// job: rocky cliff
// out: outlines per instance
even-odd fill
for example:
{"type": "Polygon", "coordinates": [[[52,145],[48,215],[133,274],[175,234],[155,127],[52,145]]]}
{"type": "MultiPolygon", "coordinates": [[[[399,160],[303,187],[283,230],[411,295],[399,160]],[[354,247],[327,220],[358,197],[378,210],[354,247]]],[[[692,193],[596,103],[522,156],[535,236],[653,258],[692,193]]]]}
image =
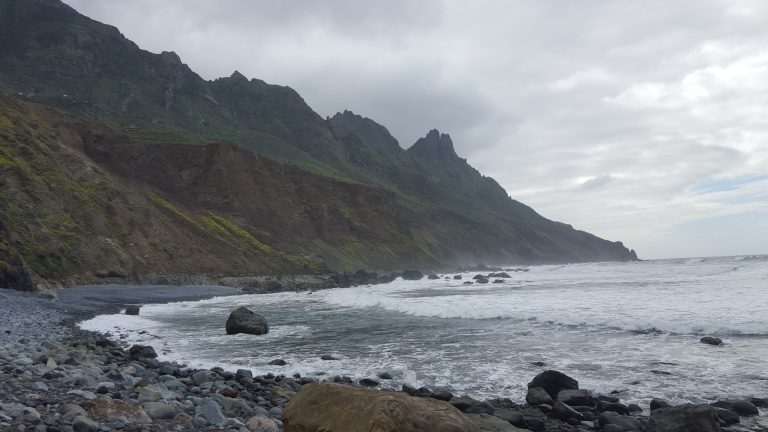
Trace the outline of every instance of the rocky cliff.
{"type": "Polygon", "coordinates": [[[235,74],[206,82],[171,52],[156,54],[143,51],[112,27],[86,18],[57,0],[0,0],[0,113],[0,234],[0,286],[30,286],[30,278],[76,282],[102,279],[144,280],[152,275],[177,272],[234,274],[315,272],[327,269],[436,267],[479,263],[531,263],[637,259],[621,243],[607,241],[545,218],[510,197],[493,179],[483,176],[455,152],[450,136],[434,130],[405,150],[382,124],[347,111],[323,120],[294,90],[235,74]]]}

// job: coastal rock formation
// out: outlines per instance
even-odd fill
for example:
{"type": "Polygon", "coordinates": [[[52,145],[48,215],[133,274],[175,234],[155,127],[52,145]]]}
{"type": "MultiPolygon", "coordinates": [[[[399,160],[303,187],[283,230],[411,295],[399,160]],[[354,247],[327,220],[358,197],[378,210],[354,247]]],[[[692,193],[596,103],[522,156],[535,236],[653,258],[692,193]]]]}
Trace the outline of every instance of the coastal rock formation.
{"type": "Polygon", "coordinates": [[[239,307],[229,315],[229,317],[226,322],[226,333],[229,335],[244,333],[248,334],[259,335],[268,333],[269,329],[268,323],[264,317],[244,307],[239,307]]]}
{"type": "Polygon", "coordinates": [[[287,405],[283,414],[284,432],[315,432],[321,430],[328,432],[368,431],[389,432],[480,432],[480,428],[449,404],[438,400],[412,397],[404,394],[357,388],[331,383],[306,384],[287,405]]]}
{"type": "Polygon", "coordinates": [[[723,343],[722,339],[715,337],[707,336],[700,338],[700,342],[704,344],[713,345],[718,346],[723,344],[723,343]]]}
{"type": "Polygon", "coordinates": [[[557,400],[558,394],[564,390],[579,389],[578,381],[561,372],[552,370],[546,370],[535,376],[532,381],[528,383],[528,388],[532,388],[539,387],[545,390],[553,400],[557,400]]]}
{"type": "Polygon", "coordinates": [[[719,432],[720,428],[717,419],[714,408],[708,405],[694,405],[689,404],[680,406],[661,408],[652,411],[651,416],[649,421],[648,432],[719,432]]]}

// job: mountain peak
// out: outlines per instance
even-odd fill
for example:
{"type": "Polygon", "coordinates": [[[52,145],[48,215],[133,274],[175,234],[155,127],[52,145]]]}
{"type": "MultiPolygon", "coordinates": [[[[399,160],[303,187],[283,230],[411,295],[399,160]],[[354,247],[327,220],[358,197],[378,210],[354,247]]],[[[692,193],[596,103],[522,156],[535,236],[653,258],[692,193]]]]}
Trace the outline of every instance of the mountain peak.
{"type": "Polygon", "coordinates": [[[247,77],[246,77],[241,73],[237,70],[235,70],[230,77],[231,78],[240,81],[248,81],[247,77]]]}
{"type": "Polygon", "coordinates": [[[460,159],[456,153],[450,135],[446,134],[441,134],[437,129],[433,129],[428,132],[426,136],[417,140],[415,144],[408,149],[407,151],[417,157],[435,160],[451,160],[460,159]]]}

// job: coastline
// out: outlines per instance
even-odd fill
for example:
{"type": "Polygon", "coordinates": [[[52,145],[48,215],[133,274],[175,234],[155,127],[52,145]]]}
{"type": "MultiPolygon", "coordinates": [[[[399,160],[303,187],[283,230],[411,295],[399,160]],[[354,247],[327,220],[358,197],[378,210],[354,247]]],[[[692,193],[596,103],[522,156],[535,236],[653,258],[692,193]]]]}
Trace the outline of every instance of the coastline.
{"type": "MultiPolygon", "coordinates": [[[[236,374],[215,368],[207,371],[186,369],[182,366],[132,354],[101,335],[77,329],[78,322],[100,314],[115,313],[129,304],[144,304],[196,300],[244,293],[241,289],[213,286],[130,286],[109,285],[71,288],[50,294],[0,290],[1,308],[6,318],[0,329],[0,430],[89,430],[74,427],[75,418],[84,417],[80,422],[95,421],[102,430],[141,430],[164,431],[180,427],[184,430],[282,430],[283,407],[301,387],[316,381],[308,378],[271,376],[248,377],[246,373],[236,374]],[[203,423],[201,411],[213,406],[208,413],[214,421],[221,410],[221,423],[203,423]],[[261,424],[262,429],[249,428],[248,422],[255,417],[253,424],[261,424]],[[111,418],[103,413],[112,410],[111,418]]],[[[567,414],[552,414],[557,404],[525,405],[526,395],[517,395],[518,401],[503,399],[484,401],[404,386],[404,390],[413,396],[449,400],[464,413],[489,427],[494,420],[500,418],[511,428],[482,430],[520,430],[515,427],[552,431],[599,430],[601,424],[597,415],[580,414],[583,419],[574,422],[567,414]]],[[[627,414],[645,428],[649,413],[646,407],[627,414]]],[[[361,386],[355,377],[333,377],[329,374],[329,381],[361,386]]],[[[745,424],[732,426],[726,431],[757,431],[765,429],[745,424]]],[[[604,396],[606,403],[620,403],[610,396],[604,396]]]]}

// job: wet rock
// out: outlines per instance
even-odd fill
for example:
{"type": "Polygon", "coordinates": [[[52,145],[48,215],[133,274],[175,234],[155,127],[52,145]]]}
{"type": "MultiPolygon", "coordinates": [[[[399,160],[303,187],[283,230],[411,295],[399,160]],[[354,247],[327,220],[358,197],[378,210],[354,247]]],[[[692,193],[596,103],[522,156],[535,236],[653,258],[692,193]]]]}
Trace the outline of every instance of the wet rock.
{"type": "Polygon", "coordinates": [[[223,379],[220,375],[212,371],[204,370],[195,373],[192,375],[192,379],[195,385],[199,386],[205,383],[209,382],[213,382],[223,379]]]}
{"type": "Polygon", "coordinates": [[[562,402],[570,406],[584,406],[593,404],[591,395],[588,390],[580,389],[569,389],[560,391],[557,396],[557,400],[562,402]]]}
{"type": "Polygon", "coordinates": [[[414,270],[405,270],[401,275],[401,277],[405,280],[419,280],[423,279],[424,275],[424,274],[418,271],[414,270]]]}
{"type": "Polygon", "coordinates": [[[72,423],[72,427],[75,432],[100,432],[100,425],[94,421],[87,417],[82,415],[75,418],[72,423]]]}
{"type": "Polygon", "coordinates": [[[611,411],[623,415],[629,415],[630,411],[629,407],[621,403],[617,402],[603,402],[601,401],[598,405],[598,410],[601,412],[611,411]]]}
{"type": "Polygon", "coordinates": [[[726,426],[738,423],[740,422],[740,418],[739,414],[733,411],[727,409],[721,408],[715,408],[715,414],[718,420],[718,423],[722,426],[726,426]]]}
{"type": "Polygon", "coordinates": [[[477,414],[486,414],[493,415],[495,410],[489,403],[483,401],[479,401],[467,396],[464,396],[456,398],[452,398],[449,403],[464,413],[477,414]]]}
{"type": "Polygon", "coordinates": [[[656,409],[662,408],[671,407],[671,404],[667,401],[663,399],[657,398],[653,398],[650,403],[650,410],[652,411],[656,409]]]}
{"type": "Polygon", "coordinates": [[[285,360],[281,359],[276,359],[269,362],[269,365],[284,366],[288,363],[285,360]]]}
{"type": "Polygon", "coordinates": [[[440,389],[440,390],[433,391],[430,397],[434,398],[435,399],[445,401],[449,401],[454,397],[452,393],[449,391],[444,389],[440,389]]]}
{"type": "Polygon", "coordinates": [[[759,411],[757,407],[749,401],[743,400],[735,400],[733,401],[724,401],[726,402],[719,401],[712,404],[714,406],[723,408],[728,409],[742,416],[754,416],[759,414],[759,411]]]}
{"type": "Polygon", "coordinates": [[[393,378],[390,372],[379,372],[377,375],[378,378],[384,380],[390,380],[393,378]]]}
{"type": "Polygon", "coordinates": [[[516,432],[521,430],[506,421],[494,416],[486,414],[467,414],[468,418],[479,427],[482,432],[516,432]]]}
{"type": "Polygon", "coordinates": [[[298,432],[322,430],[326,432],[339,432],[375,430],[381,432],[479,432],[481,429],[448,403],[428,398],[416,398],[400,393],[357,388],[329,383],[315,383],[304,386],[288,404],[283,414],[284,432],[298,432]]]}
{"type": "Polygon", "coordinates": [[[715,337],[707,336],[700,338],[700,342],[705,344],[718,346],[723,344],[723,343],[722,339],[715,337]]]}
{"type": "Polygon", "coordinates": [[[129,305],[126,307],[125,314],[128,315],[139,315],[141,307],[140,305],[129,305]]]}
{"type": "Polygon", "coordinates": [[[225,418],[218,403],[210,399],[202,399],[199,403],[195,410],[196,414],[204,419],[208,425],[212,425],[217,426],[223,424],[225,420],[225,418]]]}
{"type": "Polygon", "coordinates": [[[526,402],[530,405],[536,406],[545,404],[550,405],[554,404],[554,401],[547,391],[541,387],[533,387],[529,388],[526,396],[526,402]]]}
{"type": "Polygon", "coordinates": [[[453,278],[455,280],[460,280],[462,279],[462,275],[454,275],[453,278]]]}
{"type": "Polygon", "coordinates": [[[497,273],[492,273],[488,274],[488,278],[511,278],[511,277],[508,273],[504,272],[495,272],[497,273]]]}
{"type": "Polygon", "coordinates": [[[433,273],[431,274],[429,274],[428,277],[429,280],[434,280],[439,279],[439,276],[433,273]]]}
{"type": "Polygon", "coordinates": [[[582,414],[574,409],[570,406],[566,404],[561,401],[557,401],[553,406],[550,415],[555,418],[565,421],[571,419],[575,419],[579,421],[585,420],[582,414]]]}
{"type": "Polygon", "coordinates": [[[489,283],[489,279],[483,277],[481,278],[476,279],[476,282],[480,284],[485,284],[489,283]]]}
{"type": "Polygon", "coordinates": [[[244,307],[240,307],[233,311],[230,315],[226,322],[226,332],[228,335],[239,334],[243,333],[248,334],[259,335],[268,333],[269,329],[268,323],[264,317],[244,307]]]}
{"type": "Polygon", "coordinates": [[[153,347],[149,346],[141,345],[134,345],[130,347],[129,352],[130,356],[135,359],[156,358],[157,355],[153,347]]]}
{"type": "Polygon", "coordinates": [[[661,408],[655,409],[651,413],[648,429],[649,432],[719,432],[720,428],[715,413],[715,408],[708,405],[694,405],[689,404],[680,406],[661,408]]]}
{"type": "Polygon", "coordinates": [[[528,383],[528,388],[541,387],[549,394],[552,399],[556,399],[559,392],[570,389],[578,389],[578,381],[568,376],[561,372],[552,370],[546,370],[535,376],[532,381],[528,383]]]}
{"type": "Polygon", "coordinates": [[[253,379],[253,375],[252,371],[243,369],[238,369],[236,372],[235,377],[238,381],[245,379],[253,379]]]}
{"type": "Polygon", "coordinates": [[[369,378],[364,378],[360,380],[359,379],[359,384],[366,387],[376,387],[379,385],[379,381],[374,380],[369,378]]]}
{"type": "Polygon", "coordinates": [[[603,428],[607,425],[613,425],[621,427],[623,431],[638,431],[642,430],[642,426],[639,420],[633,417],[620,415],[612,411],[608,411],[601,413],[598,417],[598,422],[601,428],[603,428]]]}
{"type": "Polygon", "coordinates": [[[339,359],[331,355],[323,355],[319,358],[322,360],[327,361],[332,361],[337,360],[339,359]]]}
{"type": "Polygon", "coordinates": [[[495,409],[494,415],[506,421],[515,426],[520,427],[526,427],[525,418],[523,413],[514,409],[505,408],[501,409],[495,409]]]}

